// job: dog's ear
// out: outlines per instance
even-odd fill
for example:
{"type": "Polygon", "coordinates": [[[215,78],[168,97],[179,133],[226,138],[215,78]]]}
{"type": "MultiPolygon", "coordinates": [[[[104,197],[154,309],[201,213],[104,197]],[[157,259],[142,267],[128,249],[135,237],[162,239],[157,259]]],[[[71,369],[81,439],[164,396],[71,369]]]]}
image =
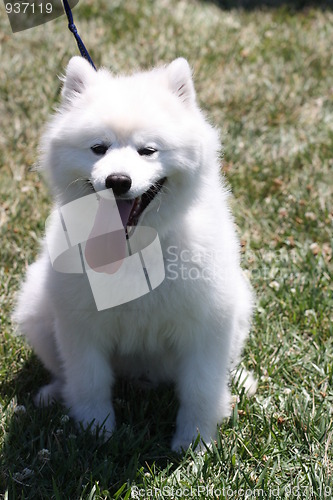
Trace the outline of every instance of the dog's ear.
{"type": "Polygon", "coordinates": [[[82,93],[88,84],[92,81],[96,74],[96,72],[89,62],[82,57],[78,56],[73,56],[70,60],[66,69],[66,73],[62,80],[63,80],[63,84],[62,93],[63,100],[70,102],[75,95],[82,93]]]}
{"type": "Polygon", "coordinates": [[[182,101],[188,105],[195,104],[195,92],[193,83],[192,78],[192,72],[190,67],[186,59],[182,58],[177,58],[166,67],[167,77],[169,86],[173,93],[177,95],[182,101]]]}

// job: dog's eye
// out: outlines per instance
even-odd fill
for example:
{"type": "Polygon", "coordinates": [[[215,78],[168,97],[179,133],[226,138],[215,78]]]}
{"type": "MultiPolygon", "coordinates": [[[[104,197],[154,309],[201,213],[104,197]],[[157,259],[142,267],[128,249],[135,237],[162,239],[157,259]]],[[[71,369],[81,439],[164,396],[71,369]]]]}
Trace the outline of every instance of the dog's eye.
{"type": "Polygon", "coordinates": [[[143,147],[145,148],[141,148],[138,150],[138,154],[141,156],[150,156],[154,154],[157,150],[152,147],[143,147]]]}
{"type": "Polygon", "coordinates": [[[97,155],[103,155],[107,152],[108,148],[108,146],[104,144],[97,144],[93,146],[92,145],[91,150],[92,152],[97,155]]]}

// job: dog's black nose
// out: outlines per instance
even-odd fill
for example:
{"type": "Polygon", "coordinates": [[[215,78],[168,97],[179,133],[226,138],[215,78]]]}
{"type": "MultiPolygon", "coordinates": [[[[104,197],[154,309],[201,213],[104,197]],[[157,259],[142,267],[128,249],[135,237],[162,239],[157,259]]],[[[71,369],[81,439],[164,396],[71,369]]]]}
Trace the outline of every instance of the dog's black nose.
{"type": "Polygon", "coordinates": [[[105,185],[107,189],[112,189],[114,194],[116,196],[125,194],[131,187],[132,181],[130,177],[126,175],[122,174],[112,174],[107,177],[105,181],[105,185]]]}

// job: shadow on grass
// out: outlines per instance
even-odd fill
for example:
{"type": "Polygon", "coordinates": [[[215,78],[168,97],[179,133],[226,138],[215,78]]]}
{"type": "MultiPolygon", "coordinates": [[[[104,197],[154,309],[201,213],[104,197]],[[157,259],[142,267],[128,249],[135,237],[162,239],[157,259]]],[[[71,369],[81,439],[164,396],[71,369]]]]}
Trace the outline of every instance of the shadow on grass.
{"type": "Polygon", "coordinates": [[[203,0],[217,5],[223,9],[243,8],[249,10],[260,8],[284,8],[294,10],[300,10],[313,7],[311,8],[333,9],[333,0],[203,0]]]}
{"type": "Polygon", "coordinates": [[[32,396],[41,384],[48,382],[48,375],[33,355],[26,363],[21,371],[11,380],[2,384],[1,393],[8,401],[15,395],[16,403],[4,409],[4,426],[6,430],[6,437],[0,456],[0,494],[8,490],[8,498],[80,498],[84,493],[88,496],[97,481],[101,490],[106,489],[113,499],[119,489],[124,487],[124,494],[134,480],[136,484],[143,484],[145,474],[155,468],[161,470],[166,468],[170,471],[179,464],[179,457],[170,451],[171,438],[174,430],[177,407],[174,391],[169,387],[161,387],[155,390],[142,389],[126,381],[120,381],[116,384],[113,397],[118,427],[114,434],[105,443],[98,432],[80,431],[67,414],[67,410],[59,403],[47,408],[35,408],[32,401],[32,396]]]}

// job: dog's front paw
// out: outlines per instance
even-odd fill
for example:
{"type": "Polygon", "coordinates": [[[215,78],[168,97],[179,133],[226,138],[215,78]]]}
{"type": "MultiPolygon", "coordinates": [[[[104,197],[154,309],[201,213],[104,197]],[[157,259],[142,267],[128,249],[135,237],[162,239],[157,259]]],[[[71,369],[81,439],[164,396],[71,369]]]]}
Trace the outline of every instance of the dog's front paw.
{"type": "Polygon", "coordinates": [[[39,407],[48,406],[53,403],[57,401],[61,398],[62,383],[58,380],[54,380],[53,382],[49,384],[42,387],[34,398],[34,404],[39,407]]]}
{"type": "Polygon", "coordinates": [[[171,445],[172,452],[173,451],[177,453],[182,453],[186,451],[193,442],[192,437],[190,440],[188,437],[182,436],[177,433],[173,437],[171,445]]]}
{"type": "MultiPolygon", "coordinates": [[[[184,405],[180,407],[177,417],[177,421],[176,432],[172,440],[171,446],[173,451],[178,452],[186,451],[191,444],[194,451],[199,452],[206,451],[210,446],[212,439],[214,439],[217,429],[217,425],[212,418],[207,419],[207,414],[204,415],[198,415],[197,408],[196,406],[186,406],[184,405]]],[[[209,418],[212,412],[212,411],[208,413],[209,418]]]]}
{"type": "Polygon", "coordinates": [[[211,442],[209,439],[207,442],[200,437],[199,434],[191,438],[188,436],[180,435],[177,433],[173,436],[171,447],[173,452],[179,453],[183,453],[187,451],[189,447],[192,447],[194,452],[199,453],[206,453],[207,449],[211,448],[211,442]]]}
{"type": "Polygon", "coordinates": [[[204,453],[211,445],[212,433],[208,432],[200,433],[198,427],[192,425],[186,424],[182,426],[178,424],[178,426],[175,434],[173,437],[171,445],[172,450],[178,453],[182,453],[186,451],[191,446],[193,450],[197,453],[204,453]]]}
{"type": "Polygon", "coordinates": [[[114,411],[111,405],[101,405],[97,408],[82,408],[76,407],[74,411],[73,407],[70,411],[71,416],[81,425],[84,430],[88,430],[93,433],[97,432],[101,434],[106,441],[115,430],[116,424],[114,411]]]}

